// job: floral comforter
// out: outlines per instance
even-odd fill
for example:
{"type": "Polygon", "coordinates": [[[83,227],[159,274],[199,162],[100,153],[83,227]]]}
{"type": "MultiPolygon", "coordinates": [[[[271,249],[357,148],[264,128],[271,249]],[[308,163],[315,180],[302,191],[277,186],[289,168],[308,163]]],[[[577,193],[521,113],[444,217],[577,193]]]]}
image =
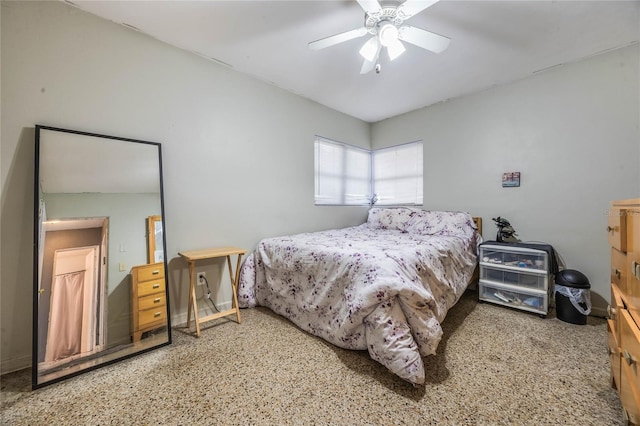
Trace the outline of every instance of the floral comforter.
{"type": "Polygon", "coordinates": [[[299,327],[342,348],[361,350],[367,349],[371,357],[402,378],[416,385],[424,384],[425,376],[422,356],[434,354],[442,335],[441,323],[450,307],[455,304],[467,286],[477,263],[477,246],[481,239],[470,216],[459,212],[433,212],[409,209],[374,209],[370,210],[367,222],[354,227],[262,240],[242,265],[239,286],[239,303],[241,307],[265,306],[289,319],[299,327]]]}

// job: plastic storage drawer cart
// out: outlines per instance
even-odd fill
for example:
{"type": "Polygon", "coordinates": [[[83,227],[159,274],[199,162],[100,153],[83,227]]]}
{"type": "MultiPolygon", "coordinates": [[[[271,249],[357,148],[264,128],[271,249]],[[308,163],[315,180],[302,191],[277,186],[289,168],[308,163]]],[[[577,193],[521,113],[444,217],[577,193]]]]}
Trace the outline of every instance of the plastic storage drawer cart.
{"type": "Polygon", "coordinates": [[[506,306],[539,314],[543,318],[547,316],[551,294],[550,285],[553,281],[547,251],[508,245],[493,245],[485,243],[480,246],[480,267],[479,300],[506,306]]]}

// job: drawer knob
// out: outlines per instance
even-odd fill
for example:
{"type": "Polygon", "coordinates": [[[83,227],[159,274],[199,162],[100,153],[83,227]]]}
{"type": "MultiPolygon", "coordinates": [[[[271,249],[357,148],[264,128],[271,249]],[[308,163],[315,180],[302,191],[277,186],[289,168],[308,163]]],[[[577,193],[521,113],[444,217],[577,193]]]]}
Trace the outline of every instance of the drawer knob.
{"type": "Polygon", "coordinates": [[[621,271],[619,269],[615,268],[614,270],[614,274],[619,280],[621,277],[621,271]]]}
{"type": "Polygon", "coordinates": [[[613,232],[615,231],[615,227],[607,226],[607,232],[613,232]]]}
{"type": "Polygon", "coordinates": [[[159,303],[161,300],[161,298],[155,298],[154,301],[154,303],[159,303]]]}
{"type": "Polygon", "coordinates": [[[627,350],[626,350],[624,351],[623,352],[623,356],[625,359],[628,365],[632,365],[632,364],[636,363],[636,360],[631,356],[627,350]]]}
{"type": "Polygon", "coordinates": [[[152,270],[152,275],[157,275],[161,272],[158,270],[154,270],[153,272],[152,270]]]}
{"type": "Polygon", "coordinates": [[[160,285],[161,284],[157,283],[153,285],[153,289],[156,289],[160,287],[160,285]]]}
{"type": "Polygon", "coordinates": [[[616,314],[616,309],[611,307],[611,305],[608,305],[607,307],[607,311],[608,317],[613,320],[616,314]]]}
{"type": "Polygon", "coordinates": [[[159,317],[161,314],[161,312],[156,312],[154,315],[154,317],[159,317]]]}

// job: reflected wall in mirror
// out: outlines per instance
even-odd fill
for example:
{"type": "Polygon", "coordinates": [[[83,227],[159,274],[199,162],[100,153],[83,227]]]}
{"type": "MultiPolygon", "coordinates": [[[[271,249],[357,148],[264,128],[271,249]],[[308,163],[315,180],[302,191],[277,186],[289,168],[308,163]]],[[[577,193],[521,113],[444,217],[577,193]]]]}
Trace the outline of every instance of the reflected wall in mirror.
{"type": "Polygon", "coordinates": [[[163,209],[161,146],[157,143],[37,125],[36,129],[35,184],[33,339],[32,383],[35,388],[171,343],[168,295],[166,283],[165,237],[163,209]]]}

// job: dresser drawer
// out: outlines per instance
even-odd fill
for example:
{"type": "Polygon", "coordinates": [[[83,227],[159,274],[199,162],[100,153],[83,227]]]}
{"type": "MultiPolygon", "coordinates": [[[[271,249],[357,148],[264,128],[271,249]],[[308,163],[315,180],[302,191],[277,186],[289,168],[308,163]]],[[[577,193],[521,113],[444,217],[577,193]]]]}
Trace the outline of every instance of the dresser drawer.
{"type": "Polygon", "coordinates": [[[637,389],[633,384],[631,376],[634,374],[631,369],[623,358],[621,358],[621,370],[619,386],[618,387],[621,404],[627,415],[632,425],[636,425],[640,424],[640,396],[638,393],[637,389]]]}
{"type": "Polygon", "coordinates": [[[156,308],[166,306],[166,297],[165,293],[160,293],[152,295],[138,298],[138,306],[139,310],[143,310],[156,308]]]}
{"type": "Polygon", "coordinates": [[[160,278],[164,278],[164,263],[153,264],[144,266],[136,267],[137,279],[139,281],[144,281],[156,279],[160,278]]]}
{"type": "Polygon", "coordinates": [[[624,293],[626,292],[627,278],[629,269],[627,266],[627,255],[615,248],[611,248],[611,272],[610,270],[611,283],[614,284],[624,293]]]}
{"type": "Polygon", "coordinates": [[[619,310],[620,328],[621,333],[619,342],[621,357],[620,397],[623,406],[628,412],[630,419],[635,419],[634,424],[640,420],[640,331],[630,315],[625,309],[619,310]]]}
{"type": "Polygon", "coordinates": [[[608,218],[608,224],[607,228],[609,245],[614,248],[625,253],[627,251],[626,230],[626,210],[617,208],[613,208],[609,211],[608,218]]]}
{"type": "Polygon", "coordinates": [[[611,285],[611,303],[609,307],[609,319],[613,322],[614,326],[613,330],[616,335],[616,339],[619,340],[620,333],[619,320],[619,314],[620,310],[624,309],[624,304],[619,290],[615,285],[611,285]]]}
{"type": "Polygon", "coordinates": [[[625,273],[627,274],[626,279],[626,286],[624,292],[627,308],[636,322],[640,325],[640,210],[632,209],[628,209],[626,215],[627,231],[628,235],[627,242],[627,252],[625,273]]]}
{"type": "Polygon", "coordinates": [[[165,283],[164,279],[159,279],[155,280],[147,281],[138,283],[137,293],[138,297],[146,296],[151,295],[157,293],[164,293],[165,289],[165,283]]]}
{"type": "Polygon", "coordinates": [[[620,389],[621,360],[619,344],[618,345],[617,335],[618,335],[615,331],[615,325],[612,320],[608,320],[607,325],[607,343],[609,355],[611,366],[611,372],[613,384],[615,385],[616,389],[620,389]]]}
{"type": "Polygon", "coordinates": [[[150,325],[154,323],[164,324],[166,321],[166,310],[165,306],[163,306],[152,309],[141,311],[139,313],[138,323],[140,328],[150,325]]]}

